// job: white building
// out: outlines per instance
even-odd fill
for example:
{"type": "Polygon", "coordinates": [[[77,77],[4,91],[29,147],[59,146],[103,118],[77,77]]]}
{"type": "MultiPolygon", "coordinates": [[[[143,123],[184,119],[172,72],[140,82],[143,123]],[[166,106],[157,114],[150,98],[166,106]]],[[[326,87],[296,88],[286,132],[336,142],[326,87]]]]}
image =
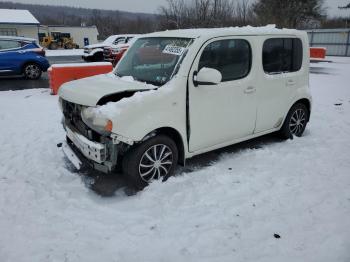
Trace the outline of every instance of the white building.
{"type": "Polygon", "coordinates": [[[97,37],[98,33],[96,26],[50,26],[40,25],[40,23],[28,10],[8,9],[0,9],[0,35],[13,36],[21,36],[25,37],[32,38],[39,40],[39,33],[48,35],[52,32],[59,32],[65,34],[70,34],[74,41],[76,43],[81,47],[83,47],[87,44],[93,44],[98,43],[97,37]]]}
{"type": "Polygon", "coordinates": [[[0,35],[11,36],[21,36],[31,38],[38,39],[38,35],[40,23],[28,10],[6,9],[0,9],[0,35]]]}
{"type": "Polygon", "coordinates": [[[52,25],[54,26],[40,26],[39,32],[48,35],[53,32],[59,32],[65,34],[70,34],[76,44],[77,44],[81,47],[83,47],[87,44],[94,44],[98,43],[98,38],[97,40],[98,32],[97,27],[95,26],[58,26],[52,25]]]}

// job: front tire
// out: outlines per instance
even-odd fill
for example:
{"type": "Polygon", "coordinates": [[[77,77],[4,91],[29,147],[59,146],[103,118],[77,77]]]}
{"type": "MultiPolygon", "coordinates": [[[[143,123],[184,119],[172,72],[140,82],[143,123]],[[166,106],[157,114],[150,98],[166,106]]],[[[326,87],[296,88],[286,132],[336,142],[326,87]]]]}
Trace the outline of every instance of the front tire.
{"type": "Polygon", "coordinates": [[[305,105],[301,103],[297,103],[291,108],[280,131],[281,136],[286,139],[292,138],[294,136],[301,137],[303,133],[305,130],[307,123],[309,120],[310,113],[306,106],[305,105]]]}
{"type": "Polygon", "coordinates": [[[173,175],[178,159],[178,151],[175,142],[165,135],[157,135],[147,140],[133,148],[124,156],[122,165],[124,174],[134,187],[141,190],[154,180],[161,179],[164,181],[172,175],[173,175]]]}
{"type": "Polygon", "coordinates": [[[26,79],[32,80],[36,80],[40,78],[42,74],[42,70],[41,68],[38,64],[32,63],[28,63],[30,64],[26,64],[23,69],[23,73],[26,79]]]}

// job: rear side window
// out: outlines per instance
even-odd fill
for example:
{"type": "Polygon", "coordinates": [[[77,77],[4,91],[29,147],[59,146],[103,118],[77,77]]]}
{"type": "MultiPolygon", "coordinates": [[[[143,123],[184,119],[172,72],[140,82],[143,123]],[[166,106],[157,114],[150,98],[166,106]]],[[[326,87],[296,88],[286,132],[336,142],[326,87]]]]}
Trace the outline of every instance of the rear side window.
{"type": "Polygon", "coordinates": [[[229,40],[221,40],[213,42],[206,46],[202,54],[199,62],[199,66],[198,70],[204,67],[216,69],[222,73],[222,82],[228,81],[235,80],[243,78],[249,74],[251,66],[251,49],[250,45],[247,40],[239,39],[231,39],[229,40]]]}
{"type": "Polygon", "coordinates": [[[302,47],[302,43],[300,39],[296,38],[273,38],[265,41],[263,47],[263,65],[264,71],[268,74],[276,74],[290,72],[294,72],[299,71],[302,65],[303,52],[302,47]]]}
{"type": "Polygon", "coordinates": [[[19,48],[21,47],[21,43],[17,41],[9,40],[0,40],[0,50],[4,50],[11,49],[19,48]]]}
{"type": "Polygon", "coordinates": [[[125,40],[127,40],[123,37],[119,38],[117,38],[114,42],[113,44],[116,45],[120,44],[125,43],[125,40]]]}

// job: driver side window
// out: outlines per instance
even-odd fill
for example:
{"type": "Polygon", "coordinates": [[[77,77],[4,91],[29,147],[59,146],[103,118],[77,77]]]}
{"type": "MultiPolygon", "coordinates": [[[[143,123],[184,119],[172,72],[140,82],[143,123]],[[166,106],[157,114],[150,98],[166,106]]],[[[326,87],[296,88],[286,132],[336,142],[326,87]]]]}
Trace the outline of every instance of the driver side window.
{"type": "Polygon", "coordinates": [[[203,67],[212,68],[218,70],[222,75],[222,82],[235,80],[240,79],[245,77],[249,74],[251,67],[251,58],[252,58],[250,45],[248,41],[241,39],[229,39],[227,40],[223,40],[215,41],[207,45],[203,51],[199,62],[199,66],[198,71],[203,67]]]}

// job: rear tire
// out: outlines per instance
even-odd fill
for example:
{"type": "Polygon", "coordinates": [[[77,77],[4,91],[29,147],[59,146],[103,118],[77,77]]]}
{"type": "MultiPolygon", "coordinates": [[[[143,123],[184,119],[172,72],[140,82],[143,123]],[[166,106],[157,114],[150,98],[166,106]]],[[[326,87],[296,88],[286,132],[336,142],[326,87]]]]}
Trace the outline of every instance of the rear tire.
{"type": "Polygon", "coordinates": [[[23,69],[23,73],[26,79],[32,80],[36,80],[40,78],[42,74],[42,70],[40,66],[38,64],[34,63],[28,63],[30,64],[26,64],[23,69]]]}
{"type": "Polygon", "coordinates": [[[149,139],[129,150],[125,156],[124,155],[122,166],[124,174],[134,187],[141,190],[151,182],[156,179],[162,179],[163,182],[173,174],[178,160],[178,151],[175,142],[165,135],[158,135],[149,139]]]}
{"type": "Polygon", "coordinates": [[[54,42],[53,42],[49,45],[49,49],[51,50],[55,50],[58,49],[58,44],[54,42]]]}
{"type": "Polygon", "coordinates": [[[293,137],[294,136],[301,137],[304,131],[309,120],[310,113],[306,106],[302,103],[298,103],[294,105],[293,106],[288,113],[284,123],[280,131],[280,134],[282,138],[287,139],[292,139],[293,137]]]}

